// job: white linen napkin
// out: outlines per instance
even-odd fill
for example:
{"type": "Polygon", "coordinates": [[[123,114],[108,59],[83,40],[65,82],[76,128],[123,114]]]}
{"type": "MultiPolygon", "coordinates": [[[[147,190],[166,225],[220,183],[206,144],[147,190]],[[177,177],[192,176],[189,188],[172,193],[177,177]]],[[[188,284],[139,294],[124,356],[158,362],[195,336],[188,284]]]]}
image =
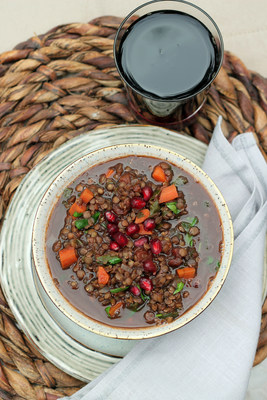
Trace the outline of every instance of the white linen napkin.
{"type": "Polygon", "coordinates": [[[267,165],[258,148],[252,133],[239,134],[230,145],[221,131],[221,117],[216,127],[207,152],[203,168],[211,177],[220,189],[229,207],[234,223],[235,242],[233,261],[226,282],[218,295],[210,306],[192,322],[176,331],[157,338],[145,340],[137,344],[124,359],[72,396],[64,399],[79,400],[116,400],[120,399],[165,400],[235,400],[244,399],[258,339],[261,316],[262,274],[267,220],[267,165]]]}

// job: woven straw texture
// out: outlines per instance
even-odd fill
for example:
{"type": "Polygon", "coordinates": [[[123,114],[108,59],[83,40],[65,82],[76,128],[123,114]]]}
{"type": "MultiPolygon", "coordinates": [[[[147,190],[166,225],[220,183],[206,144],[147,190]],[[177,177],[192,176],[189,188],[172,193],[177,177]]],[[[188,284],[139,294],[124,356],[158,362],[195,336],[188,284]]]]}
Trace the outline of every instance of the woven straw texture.
{"type": "MultiPolygon", "coordinates": [[[[0,219],[1,221],[16,189],[25,175],[45,156],[66,141],[84,132],[113,125],[137,123],[128,109],[124,90],[114,64],[113,55],[113,40],[121,19],[116,17],[108,16],[95,19],[87,24],[70,24],[56,27],[43,35],[36,36],[20,44],[13,50],[0,54],[0,219]]],[[[254,132],[264,157],[267,153],[267,80],[258,74],[247,70],[242,61],[232,54],[226,52],[223,67],[212,86],[206,103],[194,124],[183,131],[208,144],[219,114],[223,116],[223,129],[230,142],[236,135],[249,130],[254,132]]],[[[4,400],[13,399],[25,399],[52,400],[74,393],[85,384],[62,372],[45,359],[32,345],[18,326],[1,291],[0,293],[0,398],[4,400]]],[[[262,308],[262,323],[255,364],[260,363],[267,355],[267,301],[262,308]]]]}

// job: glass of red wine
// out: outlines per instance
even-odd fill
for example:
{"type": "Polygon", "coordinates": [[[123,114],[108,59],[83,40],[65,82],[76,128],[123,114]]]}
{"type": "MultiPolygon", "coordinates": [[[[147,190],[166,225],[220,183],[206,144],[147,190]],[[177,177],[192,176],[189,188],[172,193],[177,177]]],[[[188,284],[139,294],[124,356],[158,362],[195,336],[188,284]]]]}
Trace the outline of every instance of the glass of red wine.
{"type": "Polygon", "coordinates": [[[197,114],[205,102],[208,90],[219,71],[223,60],[223,39],[218,27],[211,17],[199,7],[188,2],[177,0],[154,0],[137,7],[122,22],[117,32],[114,43],[114,56],[117,69],[125,86],[130,107],[139,122],[157,125],[175,129],[179,129],[193,122],[197,114]]]}

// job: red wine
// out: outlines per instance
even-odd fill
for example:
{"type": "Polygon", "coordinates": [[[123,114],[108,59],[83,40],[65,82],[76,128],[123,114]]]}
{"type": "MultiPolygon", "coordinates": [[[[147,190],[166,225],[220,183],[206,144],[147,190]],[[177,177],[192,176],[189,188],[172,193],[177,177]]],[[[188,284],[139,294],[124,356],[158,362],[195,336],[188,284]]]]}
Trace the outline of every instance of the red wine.
{"type": "Polygon", "coordinates": [[[179,100],[195,94],[209,84],[218,65],[216,43],[208,29],[199,21],[190,15],[174,11],[164,10],[150,13],[136,20],[126,31],[120,43],[118,59],[118,65],[124,79],[134,89],[146,96],[155,99],[171,100],[175,99],[179,100]]]}

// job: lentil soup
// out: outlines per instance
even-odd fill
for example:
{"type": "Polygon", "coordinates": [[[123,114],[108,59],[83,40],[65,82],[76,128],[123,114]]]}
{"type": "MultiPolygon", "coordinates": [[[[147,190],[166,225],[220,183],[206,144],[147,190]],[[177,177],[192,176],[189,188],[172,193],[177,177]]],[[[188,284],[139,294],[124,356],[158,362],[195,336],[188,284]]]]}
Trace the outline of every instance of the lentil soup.
{"type": "Polygon", "coordinates": [[[119,327],[133,328],[172,322],[191,307],[204,295],[220,266],[223,235],[220,218],[216,207],[206,189],[191,175],[179,167],[156,158],[144,156],[128,156],[96,165],[80,176],[65,190],[50,216],[46,236],[46,251],[48,264],[55,284],[65,298],[82,313],[102,323],[119,327]]]}

